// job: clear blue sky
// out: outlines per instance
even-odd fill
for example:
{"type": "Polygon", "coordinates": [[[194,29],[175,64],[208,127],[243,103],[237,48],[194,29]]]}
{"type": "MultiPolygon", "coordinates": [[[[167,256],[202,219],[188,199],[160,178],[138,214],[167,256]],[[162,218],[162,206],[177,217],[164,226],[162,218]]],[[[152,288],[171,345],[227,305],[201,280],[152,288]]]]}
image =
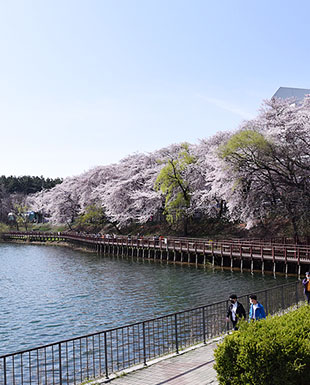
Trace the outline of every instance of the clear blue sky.
{"type": "Polygon", "coordinates": [[[310,1],[262,0],[223,0],[218,2],[209,0],[42,0],[7,1],[2,0],[0,4],[0,124],[1,130],[0,175],[43,175],[49,177],[77,175],[93,166],[113,163],[134,152],[149,152],[177,142],[197,143],[199,139],[209,137],[218,131],[236,129],[243,120],[256,116],[263,99],[270,98],[280,86],[310,88],[309,69],[309,23],[310,1]]]}

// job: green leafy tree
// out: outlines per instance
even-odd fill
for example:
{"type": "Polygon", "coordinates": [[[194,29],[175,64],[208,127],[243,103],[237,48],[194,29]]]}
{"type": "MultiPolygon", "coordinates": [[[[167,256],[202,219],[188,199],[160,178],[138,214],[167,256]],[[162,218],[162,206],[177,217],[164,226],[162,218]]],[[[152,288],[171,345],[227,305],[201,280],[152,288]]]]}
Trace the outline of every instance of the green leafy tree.
{"type": "Polygon", "coordinates": [[[10,197],[10,196],[2,185],[0,183],[0,221],[5,222],[7,221],[7,216],[10,210],[11,210],[12,204],[10,197]]]}
{"type": "Polygon", "coordinates": [[[267,140],[262,134],[251,129],[246,129],[248,130],[243,130],[237,133],[230,138],[226,144],[219,147],[219,152],[221,157],[227,161],[228,161],[237,165],[235,166],[242,167],[243,164],[253,162],[258,166],[264,166],[260,158],[263,155],[267,155],[271,153],[271,144],[267,140]]]}
{"type": "Polygon", "coordinates": [[[169,224],[183,223],[184,236],[188,234],[188,222],[190,214],[191,194],[191,166],[196,163],[196,158],[190,153],[190,149],[188,143],[183,143],[179,151],[173,154],[169,154],[163,162],[165,165],[161,170],[155,182],[155,189],[161,192],[165,198],[164,209],[164,213],[169,224]]]}
{"type": "MultiPolygon", "coordinates": [[[[302,152],[302,145],[291,151],[292,143],[286,143],[284,139],[280,141],[272,140],[255,129],[244,129],[232,136],[227,143],[219,148],[219,155],[224,160],[231,179],[235,182],[233,195],[242,200],[241,208],[250,216],[258,218],[264,218],[271,215],[288,218],[291,222],[296,240],[298,240],[299,226],[300,219],[309,213],[310,196],[309,191],[309,182],[308,147],[302,152]]],[[[253,127],[258,124],[254,122],[253,127]]]]}
{"type": "Polygon", "coordinates": [[[11,194],[16,193],[20,193],[26,195],[35,193],[44,189],[50,189],[58,184],[62,183],[63,180],[61,178],[57,178],[53,179],[49,178],[45,179],[42,175],[41,177],[35,176],[18,176],[20,177],[12,176],[7,177],[3,175],[0,178],[0,185],[4,187],[7,192],[11,194]]]}
{"type": "Polygon", "coordinates": [[[28,231],[29,219],[27,214],[28,208],[26,205],[19,204],[15,204],[14,206],[14,210],[16,221],[16,227],[18,232],[20,230],[18,229],[22,226],[24,226],[25,230],[28,231]]]}
{"type": "Polygon", "coordinates": [[[104,213],[103,208],[94,204],[86,207],[84,213],[79,215],[76,219],[75,221],[75,225],[80,229],[87,230],[85,229],[91,230],[96,232],[99,231],[102,226],[106,221],[106,219],[104,213]]]}

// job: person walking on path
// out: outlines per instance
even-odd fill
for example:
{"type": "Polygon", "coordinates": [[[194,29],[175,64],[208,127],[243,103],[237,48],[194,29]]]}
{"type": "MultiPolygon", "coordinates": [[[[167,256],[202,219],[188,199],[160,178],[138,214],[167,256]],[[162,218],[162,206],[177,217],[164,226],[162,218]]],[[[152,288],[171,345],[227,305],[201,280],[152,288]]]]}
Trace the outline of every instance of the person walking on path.
{"type": "Polygon", "coordinates": [[[308,304],[310,304],[310,272],[305,272],[306,276],[303,280],[302,283],[304,287],[304,292],[307,299],[308,304]]]}
{"type": "Polygon", "coordinates": [[[230,304],[227,311],[227,314],[226,319],[228,323],[229,319],[231,320],[233,327],[234,330],[238,330],[237,326],[236,326],[239,319],[244,318],[245,320],[246,316],[246,313],[244,308],[242,304],[237,300],[237,296],[236,294],[232,294],[229,299],[231,303],[230,304]]]}
{"type": "Polygon", "coordinates": [[[251,304],[249,314],[249,321],[253,321],[263,319],[267,318],[266,317],[265,311],[263,305],[258,302],[257,300],[257,296],[253,294],[254,295],[250,295],[250,302],[251,304]]]}

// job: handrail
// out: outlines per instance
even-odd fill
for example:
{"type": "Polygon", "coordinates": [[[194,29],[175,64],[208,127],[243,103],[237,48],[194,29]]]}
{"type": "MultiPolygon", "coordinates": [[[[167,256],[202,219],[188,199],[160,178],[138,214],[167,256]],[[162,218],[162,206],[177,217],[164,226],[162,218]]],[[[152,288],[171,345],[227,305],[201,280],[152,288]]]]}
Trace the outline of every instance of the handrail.
{"type": "MultiPolygon", "coordinates": [[[[304,246],[309,246],[308,243],[296,243],[293,238],[281,237],[277,237],[269,239],[255,238],[237,238],[221,239],[210,237],[204,238],[182,237],[166,236],[162,236],[157,238],[165,238],[172,241],[193,242],[213,242],[220,243],[227,242],[240,244],[255,244],[259,245],[263,244],[268,245],[304,246]],[[289,243],[288,244],[287,240],[294,241],[289,243]]],[[[5,232],[3,234],[45,235],[58,236],[58,233],[52,232],[28,231],[23,232],[15,231],[5,232]]],[[[91,238],[98,239],[98,235],[94,234],[89,234],[69,232],[60,232],[61,235],[71,236],[75,236],[87,238],[91,238]]],[[[144,239],[153,240],[155,236],[133,235],[124,235],[118,234],[115,238],[124,239],[130,237],[136,239],[144,239]]],[[[109,239],[113,239],[112,237],[109,239]]]]}
{"type": "Polygon", "coordinates": [[[238,250],[233,250],[234,247],[238,247],[239,254],[244,256],[244,250],[251,247],[252,251],[253,257],[258,256],[263,252],[263,256],[268,256],[267,250],[271,250],[275,258],[285,258],[284,255],[289,258],[291,258],[289,254],[290,252],[294,252],[294,259],[299,261],[300,259],[310,261],[310,246],[291,244],[275,244],[240,242],[236,242],[232,240],[223,240],[219,241],[185,238],[180,238],[162,237],[162,239],[155,239],[152,237],[131,236],[128,243],[128,236],[117,236],[109,238],[105,237],[105,238],[92,234],[83,235],[85,234],[69,233],[65,232],[59,233],[23,232],[10,232],[8,233],[3,233],[4,236],[16,236],[20,237],[24,236],[33,237],[60,237],[64,239],[91,241],[102,244],[112,244],[126,246],[134,246],[151,247],[171,250],[178,249],[184,246],[189,250],[194,248],[197,251],[211,252],[211,250],[205,248],[205,246],[209,246],[212,250],[212,252],[216,252],[221,246],[224,253],[226,248],[232,247],[231,251],[238,254],[238,250]],[[299,255],[299,259],[297,258],[297,254],[299,255]],[[279,254],[277,256],[275,252],[279,254]]]}

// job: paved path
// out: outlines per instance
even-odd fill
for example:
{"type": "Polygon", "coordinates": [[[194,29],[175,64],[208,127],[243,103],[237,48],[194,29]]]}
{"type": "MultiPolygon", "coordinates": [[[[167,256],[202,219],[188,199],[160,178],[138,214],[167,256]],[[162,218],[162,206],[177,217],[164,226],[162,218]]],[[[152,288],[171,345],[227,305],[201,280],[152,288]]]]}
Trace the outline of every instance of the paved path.
{"type": "Polygon", "coordinates": [[[111,385],[199,385],[218,384],[216,377],[216,372],[213,368],[214,360],[213,351],[216,346],[217,342],[213,342],[209,344],[170,358],[162,360],[148,367],[126,374],[125,376],[113,379],[108,382],[111,385]]]}

